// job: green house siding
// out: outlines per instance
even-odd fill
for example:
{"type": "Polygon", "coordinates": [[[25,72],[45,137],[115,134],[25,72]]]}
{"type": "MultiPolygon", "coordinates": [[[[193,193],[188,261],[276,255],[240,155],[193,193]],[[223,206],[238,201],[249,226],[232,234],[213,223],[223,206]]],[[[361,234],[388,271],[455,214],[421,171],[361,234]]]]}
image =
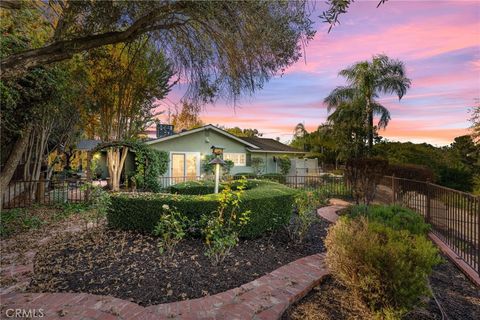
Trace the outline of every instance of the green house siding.
{"type": "Polygon", "coordinates": [[[203,162],[206,156],[212,153],[211,147],[214,146],[224,148],[224,153],[241,153],[246,155],[246,162],[245,166],[235,165],[230,172],[230,174],[243,173],[250,173],[254,171],[250,164],[250,159],[257,157],[263,158],[263,166],[261,173],[265,174],[272,173],[280,173],[280,168],[274,158],[287,155],[290,157],[298,156],[301,152],[297,153],[285,152],[280,151],[276,152],[266,152],[262,151],[256,152],[251,152],[247,149],[254,150],[254,142],[236,140],[241,138],[233,137],[218,131],[215,129],[206,127],[202,130],[191,132],[182,133],[155,141],[147,142],[151,147],[169,153],[170,158],[168,169],[165,176],[179,176],[178,172],[189,172],[193,171],[193,158],[197,159],[197,175],[201,175],[205,174],[202,167],[203,162]],[[184,170],[177,169],[184,166],[184,170]],[[184,158],[181,154],[185,154],[184,158]],[[172,170],[172,167],[177,168],[172,170]]]}
{"type": "MultiPolygon", "coordinates": [[[[199,153],[201,161],[203,161],[206,155],[210,155],[212,153],[211,146],[218,146],[223,147],[225,153],[248,153],[246,146],[240,142],[212,130],[203,130],[201,131],[183,136],[176,137],[172,139],[158,142],[150,144],[151,147],[160,150],[168,152],[169,154],[174,153],[199,153]]],[[[234,166],[231,171],[231,175],[240,172],[252,172],[252,168],[245,166],[234,166]]],[[[164,176],[170,176],[170,165],[169,170],[164,176]]],[[[204,174],[201,168],[200,174],[204,174]]]]}
{"type": "Polygon", "coordinates": [[[262,173],[266,174],[271,173],[281,173],[281,169],[279,165],[278,160],[276,161],[274,160],[286,155],[291,158],[293,158],[297,156],[299,156],[294,154],[274,153],[268,153],[254,152],[256,153],[252,153],[252,158],[262,158],[264,162],[264,167],[262,171],[262,173]]]}

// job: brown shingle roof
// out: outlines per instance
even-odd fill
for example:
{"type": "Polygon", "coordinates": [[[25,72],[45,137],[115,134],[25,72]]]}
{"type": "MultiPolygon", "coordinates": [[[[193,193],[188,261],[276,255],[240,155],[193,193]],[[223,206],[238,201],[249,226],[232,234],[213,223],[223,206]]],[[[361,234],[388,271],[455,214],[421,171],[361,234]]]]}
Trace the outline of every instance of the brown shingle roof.
{"type": "Polygon", "coordinates": [[[251,149],[249,150],[258,151],[271,151],[286,152],[290,152],[305,153],[305,152],[287,145],[280,142],[274,139],[267,138],[251,137],[239,137],[239,138],[260,148],[260,150],[256,149],[251,149]]]}

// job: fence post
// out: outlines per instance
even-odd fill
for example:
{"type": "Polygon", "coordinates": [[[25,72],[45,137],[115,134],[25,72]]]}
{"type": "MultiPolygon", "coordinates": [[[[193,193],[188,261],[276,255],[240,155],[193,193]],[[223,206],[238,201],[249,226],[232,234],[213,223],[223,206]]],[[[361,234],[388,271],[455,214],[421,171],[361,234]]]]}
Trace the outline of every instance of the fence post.
{"type": "Polygon", "coordinates": [[[430,223],[431,213],[431,191],[430,193],[431,186],[428,180],[426,183],[427,190],[426,191],[426,222],[430,223]]]}

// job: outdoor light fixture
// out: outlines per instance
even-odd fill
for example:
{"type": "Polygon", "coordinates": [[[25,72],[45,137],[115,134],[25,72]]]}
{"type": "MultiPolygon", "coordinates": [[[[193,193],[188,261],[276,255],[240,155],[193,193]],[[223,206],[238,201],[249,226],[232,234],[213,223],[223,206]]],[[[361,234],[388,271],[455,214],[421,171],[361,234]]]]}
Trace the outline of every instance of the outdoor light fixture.
{"type": "Polygon", "coordinates": [[[212,146],[211,149],[212,149],[212,153],[215,157],[208,163],[214,165],[215,165],[215,186],[214,193],[218,193],[219,188],[220,170],[220,165],[224,165],[225,164],[224,160],[219,156],[223,154],[223,149],[225,148],[212,146]]]}

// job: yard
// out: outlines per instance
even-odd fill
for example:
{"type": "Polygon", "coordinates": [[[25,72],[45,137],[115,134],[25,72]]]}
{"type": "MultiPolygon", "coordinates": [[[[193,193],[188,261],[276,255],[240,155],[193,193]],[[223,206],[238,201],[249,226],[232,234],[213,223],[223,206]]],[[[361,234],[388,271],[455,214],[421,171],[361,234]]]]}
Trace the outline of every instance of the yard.
{"type": "MultiPolygon", "coordinates": [[[[48,211],[36,209],[43,224],[16,233],[4,234],[2,242],[2,260],[2,291],[4,299],[12,299],[19,290],[25,291],[29,297],[41,304],[49,294],[91,294],[95,297],[109,297],[131,302],[144,308],[138,310],[161,317],[186,316],[196,313],[193,302],[203,303],[202,310],[218,316],[230,314],[235,306],[252,305],[252,314],[240,317],[246,319],[258,314],[269,315],[269,319],[370,319],[375,312],[360,300],[352,299],[354,292],[336,274],[335,265],[330,273],[312,273],[297,265],[304,257],[319,259],[315,264],[321,266],[326,252],[326,264],[332,263],[326,250],[330,246],[325,241],[333,225],[316,214],[317,208],[326,206],[331,193],[319,186],[308,191],[292,189],[278,183],[262,180],[239,180],[222,183],[220,195],[212,195],[213,183],[192,181],[178,184],[161,193],[113,193],[106,202],[101,191],[96,194],[100,200],[72,208],[58,207],[48,211]],[[171,303],[189,303],[189,311],[182,314],[183,305],[168,307],[171,303]],[[292,292],[292,298],[286,298],[286,292],[292,292]],[[306,280],[294,277],[309,275],[306,280]],[[38,298],[37,293],[47,294],[38,298]]],[[[443,311],[451,319],[474,319],[480,308],[480,297],[477,289],[448,259],[444,258],[433,263],[426,294],[412,293],[415,297],[407,312],[401,311],[404,319],[441,319],[443,311]],[[434,296],[428,294],[430,286],[434,296]]],[[[395,214],[407,218],[400,226],[420,233],[425,228],[415,213],[401,211],[395,214]]],[[[119,315],[126,311],[112,310],[110,299],[100,307],[101,312],[119,315]]],[[[63,312],[80,313],[67,304],[55,307],[63,312]]],[[[399,219],[388,219],[383,222],[395,229],[399,219]]],[[[391,214],[384,211],[374,219],[383,219],[391,214]]],[[[397,284],[410,285],[397,278],[397,284]]],[[[19,298],[17,303],[28,303],[19,298]]],[[[359,213],[352,213],[352,220],[359,213]]]]}

